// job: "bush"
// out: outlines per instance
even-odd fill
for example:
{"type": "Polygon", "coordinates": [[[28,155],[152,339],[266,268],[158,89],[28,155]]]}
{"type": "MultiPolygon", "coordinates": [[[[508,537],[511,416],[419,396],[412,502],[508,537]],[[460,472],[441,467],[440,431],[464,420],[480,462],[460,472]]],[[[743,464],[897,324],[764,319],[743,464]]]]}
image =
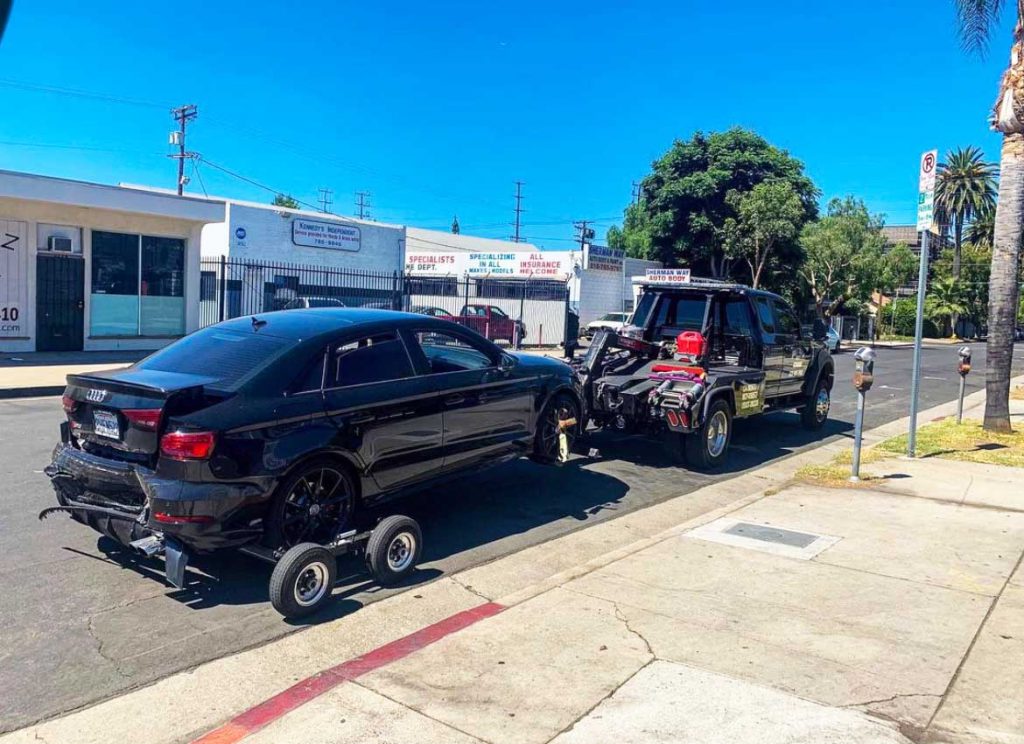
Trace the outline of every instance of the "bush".
{"type": "MultiPolygon", "coordinates": [[[[890,303],[883,307],[880,313],[881,325],[879,329],[879,336],[893,334],[899,336],[914,336],[915,332],[916,306],[916,298],[902,298],[890,303]]],[[[941,330],[937,324],[929,318],[925,318],[923,328],[923,336],[929,338],[941,338],[941,330]]]]}

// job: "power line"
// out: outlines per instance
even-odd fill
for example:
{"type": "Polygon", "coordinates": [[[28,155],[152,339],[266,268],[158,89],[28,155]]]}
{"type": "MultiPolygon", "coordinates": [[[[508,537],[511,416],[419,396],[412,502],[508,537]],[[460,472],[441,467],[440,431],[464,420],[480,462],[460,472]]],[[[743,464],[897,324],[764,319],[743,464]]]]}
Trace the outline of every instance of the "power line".
{"type": "Polygon", "coordinates": [[[578,232],[576,239],[580,246],[581,252],[584,248],[586,243],[595,237],[595,230],[589,226],[593,224],[593,220],[582,220],[578,221],[574,221],[573,226],[578,232]]]}
{"type": "Polygon", "coordinates": [[[371,195],[369,192],[363,191],[358,191],[356,194],[357,200],[356,204],[358,219],[371,219],[371,216],[368,210],[370,206],[368,199],[371,195]]]}
{"type": "Polygon", "coordinates": [[[185,148],[186,130],[187,123],[196,119],[198,115],[197,106],[191,103],[171,109],[172,116],[179,124],[179,130],[170,134],[170,144],[179,146],[179,154],[167,156],[178,160],[177,194],[181,197],[185,185],[184,164],[186,157],[194,158],[196,153],[187,153],[185,148]]]}
{"type": "Polygon", "coordinates": [[[516,192],[515,197],[516,203],[515,210],[514,233],[512,237],[513,242],[520,243],[522,240],[520,231],[521,227],[521,215],[524,210],[521,208],[522,196],[521,188],[523,184],[521,181],[516,181],[516,192]]]}
{"type": "Polygon", "coordinates": [[[318,188],[319,196],[318,202],[319,201],[321,206],[320,211],[328,214],[331,212],[330,208],[332,205],[332,198],[331,200],[332,193],[330,189],[323,187],[318,188]]]}
{"type": "Polygon", "coordinates": [[[76,97],[107,102],[144,107],[167,109],[166,104],[127,98],[101,93],[88,91],[6,79],[0,79],[0,86],[76,97]]]}
{"type": "MultiPolygon", "coordinates": [[[[237,179],[250,184],[271,193],[275,195],[287,192],[276,189],[254,180],[213,162],[206,158],[196,155],[203,163],[211,167],[237,179]]],[[[318,212],[320,207],[295,198],[296,202],[318,212]]]]}

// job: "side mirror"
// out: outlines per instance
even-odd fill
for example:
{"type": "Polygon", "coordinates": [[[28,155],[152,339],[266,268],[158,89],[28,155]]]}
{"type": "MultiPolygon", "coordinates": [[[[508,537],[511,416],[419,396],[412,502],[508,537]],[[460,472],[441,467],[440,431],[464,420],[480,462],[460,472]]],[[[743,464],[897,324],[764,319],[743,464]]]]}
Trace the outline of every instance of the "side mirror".
{"type": "Polygon", "coordinates": [[[501,355],[499,362],[499,368],[504,371],[512,371],[518,364],[518,359],[510,354],[503,352],[501,355]]]}
{"type": "Polygon", "coordinates": [[[812,338],[817,341],[824,341],[828,335],[828,327],[821,318],[815,318],[812,329],[812,338]]]}

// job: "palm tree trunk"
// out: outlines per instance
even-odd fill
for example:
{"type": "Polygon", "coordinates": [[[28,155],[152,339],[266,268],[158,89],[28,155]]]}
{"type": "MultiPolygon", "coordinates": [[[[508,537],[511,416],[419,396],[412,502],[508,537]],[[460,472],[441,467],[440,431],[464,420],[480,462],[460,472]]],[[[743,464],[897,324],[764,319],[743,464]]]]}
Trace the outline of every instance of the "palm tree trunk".
{"type": "Polygon", "coordinates": [[[1018,292],[1017,268],[1019,259],[1021,235],[1024,224],[1024,133],[1005,134],[1002,148],[999,199],[995,220],[995,232],[991,266],[989,309],[989,332],[987,344],[986,404],[983,428],[990,431],[1010,432],[1009,393],[1018,292]]]}
{"type": "Polygon", "coordinates": [[[1009,393],[1018,293],[1018,270],[1022,229],[1024,229],[1024,113],[1024,3],[1018,0],[1010,64],[1000,83],[999,95],[993,110],[993,128],[1003,133],[999,195],[996,209],[989,289],[989,333],[987,345],[986,404],[983,426],[987,431],[1010,432],[1009,393]]]}

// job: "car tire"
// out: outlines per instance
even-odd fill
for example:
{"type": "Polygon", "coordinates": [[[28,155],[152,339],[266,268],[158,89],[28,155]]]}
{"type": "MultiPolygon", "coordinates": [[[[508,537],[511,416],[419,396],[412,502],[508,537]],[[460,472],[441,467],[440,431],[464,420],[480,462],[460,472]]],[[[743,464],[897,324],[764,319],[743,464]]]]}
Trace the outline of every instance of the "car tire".
{"type": "Polygon", "coordinates": [[[377,582],[383,586],[392,585],[400,581],[414,571],[422,550],[422,535],[418,522],[408,517],[394,514],[382,520],[372,531],[366,547],[366,563],[371,574],[377,582]]]}
{"type": "Polygon", "coordinates": [[[826,380],[823,375],[816,385],[812,394],[808,396],[806,402],[800,411],[802,427],[812,431],[820,430],[826,422],[830,408],[830,391],[826,380]]]}
{"type": "Polygon", "coordinates": [[[574,397],[566,393],[558,393],[549,400],[538,417],[530,458],[540,463],[551,464],[559,461],[559,450],[558,433],[555,420],[575,419],[576,423],[567,432],[569,439],[569,451],[571,452],[576,441],[582,432],[582,416],[579,404],[574,397]]]}
{"type": "Polygon", "coordinates": [[[306,542],[298,544],[287,550],[274,567],[269,586],[270,599],[274,608],[286,618],[298,618],[314,613],[330,600],[336,574],[336,562],[332,553],[320,545],[306,542]]]}
{"type": "Polygon", "coordinates": [[[696,431],[685,436],[683,443],[687,462],[698,470],[715,470],[724,465],[727,459],[731,439],[733,419],[731,409],[727,400],[720,396],[711,402],[701,425],[696,431]]]}
{"type": "Polygon", "coordinates": [[[265,544],[272,549],[287,548],[302,542],[329,541],[338,533],[346,531],[352,524],[357,502],[357,490],[353,476],[347,465],[336,457],[320,456],[307,461],[293,471],[279,483],[272,501],[265,531],[265,544]],[[312,525],[312,529],[303,532],[292,527],[292,519],[301,507],[297,505],[293,510],[288,501],[301,481],[324,469],[340,475],[343,492],[347,497],[345,506],[335,524],[312,525]]]}

